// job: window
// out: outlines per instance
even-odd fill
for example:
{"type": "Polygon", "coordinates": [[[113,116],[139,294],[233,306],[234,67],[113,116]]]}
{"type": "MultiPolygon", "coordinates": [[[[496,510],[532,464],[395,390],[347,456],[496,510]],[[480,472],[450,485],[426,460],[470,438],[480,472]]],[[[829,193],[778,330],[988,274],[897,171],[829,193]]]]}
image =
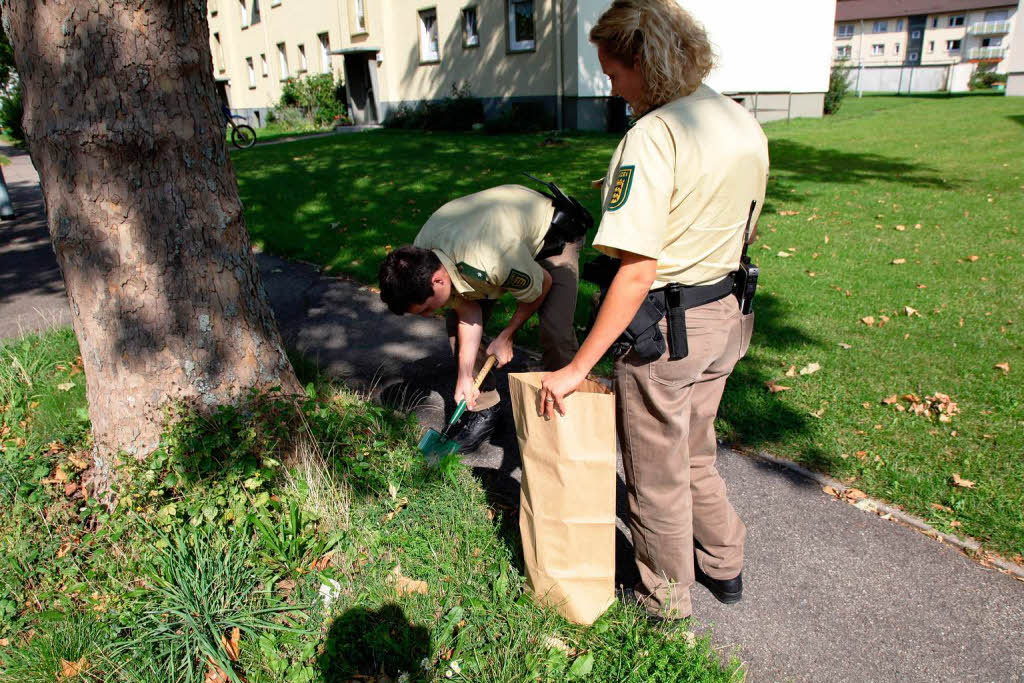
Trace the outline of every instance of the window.
{"type": "Polygon", "coordinates": [[[884,55],[884,44],[872,44],[872,55],[878,56],[879,55],[884,55]]]}
{"type": "Polygon", "coordinates": [[[418,13],[419,23],[419,37],[420,59],[420,63],[435,62],[439,61],[439,54],[438,33],[436,8],[422,10],[418,13]]]}
{"type": "Polygon", "coordinates": [[[353,0],[354,4],[354,25],[357,33],[367,33],[365,11],[365,0],[353,0]]]}
{"type": "Polygon", "coordinates": [[[982,47],[997,47],[1002,46],[1002,37],[991,37],[982,39],[982,47]]]}
{"type": "Polygon", "coordinates": [[[961,40],[947,40],[946,46],[947,51],[951,52],[955,52],[961,50],[961,40]]]}
{"type": "Polygon", "coordinates": [[[249,13],[247,5],[245,0],[239,0],[241,16],[241,28],[246,29],[249,25],[249,13]]]}
{"type": "Polygon", "coordinates": [[[320,46],[321,72],[330,74],[331,70],[330,50],[329,33],[321,33],[318,36],[320,46]]]}
{"type": "Polygon", "coordinates": [[[214,56],[216,68],[218,72],[224,72],[226,69],[224,61],[223,51],[221,39],[219,33],[215,33],[213,34],[215,46],[214,56]]]}
{"type": "Polygon", "coordinates": [[[888,21],[875,21],[873,27],[873,33],[882,33],[888,31],[888,21]]]}
{"type": "Polygon", "coordinates": [[[836,27],[836,38],[848,38],[854,35],[854,24],[843,24],[836,27]]]}
{"type": "Polygon", "coordinates": [[[1002,10],[990,10],[985,12],[984,17],[984,22],[990,22],[1005,21],[1009,18],[1008,11],[1004,9],[1002,10]]]}
{"type": "Polygon", "coordinates": [[[900,52],[900,43],[895,43],[894,46],[894,54],[899,56],[900,52]]]}
{"type": "Polygon", "coordinates": [[[260,60],[261,72],[262,77],[269,77],[269,68],[267,60],[265,54],[261,52],[260,56],[260,60]]]}
{"type": "Polygon", "coordinates": [[[849,59],[851,56],[851,46],[847,45],[837,46],[837,50],[836,59],[849,59]]]}
{"type": "Polygon", "coordinates": [[[252,57],[247,57],[246,61],[249,83],[249,88],[253,90],[256,86],[256,78],[254,66],[252,57]]]}
{"type": "Polygon", "coordinates": [[[299,72],[301,73],[307,71],[307,62],[304,44],[299,44],[297,47],[299,54],[300,63],[299,66],[299,72]]]}
{"type": "Polygon", "coordinates": [[[895,31],[900,32],[903,30],[903,20],[902,19],[898,20],[897,19],[895,31]]]}
{"type": "Polygon", "coordinates": [[[285,43],[278,43],[277,48],[279,56],[280,76],[281,81],[289,77],[285,43]]]}
{"type": "Polygon", "coordinates": [[[911,62],[917,62],[919,59],[919,53],[917,52],[911,52],[910,54],[909,52],[908,60],[911,62]]]}
{"type": "Polygon", "coordinates": [[[936,15],[936,17],[933,17],[932,24],[932,28],[937,28],[939,23],[939,19],[936,15]]]}
{"type": "Polygon", "coordinates": [[[956,27],[963,26],[965,22],[965,15],[955,15],[949,17],[949,21],[948,26],[952,27],[956,27]]]}
{"type": "Polygon", "coordinates": [[[275,7],[280,5],[282,0],[270,0],[270,3],[271,7],[275,7]]]}
{"type": "Polygon", "coordinates": [[[917,30],[911,32],[911,38],[912,40],[916,40],[921,38],[921,31],[917,30]]]}
{"type": "Polygon", "coordinates": [[[251,17],[250,21],[250,25],[255,25],[260,23],[261,19],[259,3],[259,0],[252,0],[251,17]]]}
{"type": "Polygon", "coordinates": [[[928,46],[928,52],[930,53],[934,52],[935,45],[935,41],[929,41],[928,46]]]}
{"type": "Polygon", "coordinates": [[[209,12],[211,16],[217,16],[219,9],[219,0],[209,0],[208,5],[209,12]]]}
{"type": "Polygon", "coordinates": [[[462,12],[463,47],[474,47],[479,45],[479,36],[477,16],[477,7],[466,7],[462,12]]]}
{"type": "Polygon", "coordinates": [[[535,49],[534,9],[533,0],[508,0],[508,38],[509,42],[508,49],[512,51],[526,51],[535,49]]]}

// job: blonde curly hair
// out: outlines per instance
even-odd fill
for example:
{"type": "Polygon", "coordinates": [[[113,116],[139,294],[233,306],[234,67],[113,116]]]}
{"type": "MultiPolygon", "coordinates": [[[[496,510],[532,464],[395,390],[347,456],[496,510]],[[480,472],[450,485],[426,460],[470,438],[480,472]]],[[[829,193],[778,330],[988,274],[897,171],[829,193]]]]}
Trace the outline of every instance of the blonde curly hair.
{"type": "Polygon", "coordinates": [[[610,8],[603,13],[589,34],[589,40],[596,45],[603,47],[607,53],[627,66],[640,68],[645,84],[644,102],[640,114],[660,106],[676,98],[691,94],[703,81],[713,68],[715,59],[705,28],[673,0],[614,0],[610,8]]]}

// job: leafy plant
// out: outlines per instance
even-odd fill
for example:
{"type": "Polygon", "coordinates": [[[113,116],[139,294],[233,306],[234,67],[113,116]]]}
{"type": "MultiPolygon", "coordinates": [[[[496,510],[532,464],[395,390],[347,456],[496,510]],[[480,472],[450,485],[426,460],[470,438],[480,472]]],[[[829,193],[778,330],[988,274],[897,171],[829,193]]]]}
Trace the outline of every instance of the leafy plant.
{"type": "Polygon", "coordinates": [[[289,500],[287,508],[280,520],[275,521],[266,513],[251,516],[251,520],[263,545],[261,556],[272,566],[281,567],[288,570],[294,570],[324,556],[337,546],[343,537],[342,533],[335,533],[330,536],[318,535],[315,524],[306,517],[295,500],[289,500]]]}
{"type": "Polygon", "coordinates": [[[108,680],[109,666],[108,651],[113,635],[110,628],[87,614],[67,614],[50,612],[46,615],[43,627],[23,645],[3,653],[4,665],[0,670],[0,681],[14,683],[51,683],[55,680],[100,681],[108,680]]]}
{"type": "Polygon", "coordinates": [[[297,79],[289,78],[284,84],[279,104],[277,118],[284,118],[282,110],[291,107],[298,107],[303,113],[306,119],[318,126],[334,125],[351,122],[347,114],[345,90],[343,85],[335,83],[333,73],[310,74],[297,79]]]}
{"type": "Polygon", "coordinates": [[[384,122],[385,127],[411,130],[468,131],[476,124],[484,120],[483,101],[473,96],[467,82],[462,85],[452,83],[449,95],[440,100],[424,100],[415,105],[402,105],[390,111],[384,122]]]}
{"type": "Polygon", "coordinates": [[[17,82],[7,95],[0,98],[0,124],[6,134],[16,141],[24,141],[25,137],[22,121],[24,111],[23,104],[21,83],[17,82]]]}
{"type": "Polygon", "coordinates": [[[850,89],[850,85],[848,77],[850,68],[839,65],[834,65],[831,70],[829,80],[829,87],[824,99],[824,113],[827,115],[834,114],[839,111],[842,101],[850,89]]]}

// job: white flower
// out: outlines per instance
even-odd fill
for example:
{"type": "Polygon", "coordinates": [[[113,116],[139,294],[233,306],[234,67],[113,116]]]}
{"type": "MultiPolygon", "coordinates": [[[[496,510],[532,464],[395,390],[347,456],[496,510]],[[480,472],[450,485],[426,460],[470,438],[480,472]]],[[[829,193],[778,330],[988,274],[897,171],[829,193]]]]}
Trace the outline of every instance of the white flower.
{"type": "Polygon", "coordinates": [[[431,669],[431,660],[425,656],[420,663],[421,668],[428,671],[431,669]]]}
{"type": "Polygon", "coordinates": [[[410,678],[410,674],[406,672],[402,672],[398,678],[396,683],[409,683],[411,679],[410,678]]]}
{"type": "Polygon", "coordinates": [[[453,660],[449,663],[449,667],[445,674],[445,677],[450,679],[461,672],[461,668],[457,660],[453,660]]]}

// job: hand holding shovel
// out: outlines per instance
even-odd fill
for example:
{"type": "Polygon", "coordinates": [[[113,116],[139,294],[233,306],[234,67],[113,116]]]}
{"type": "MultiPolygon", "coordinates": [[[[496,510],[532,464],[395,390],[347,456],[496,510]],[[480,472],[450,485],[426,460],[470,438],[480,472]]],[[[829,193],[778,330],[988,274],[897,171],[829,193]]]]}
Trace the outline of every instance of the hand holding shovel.
{"type": "MultiPolygon", "coordinates": [[[[425,457],[438,456],[457,453],[459,449],[459,443],[446,436],[451,427],[455,424],[465,411],[467,406],[466,400],[462,399],[459,403],[447,425],[441,433],[433,429],[429,429],[424,435],[418,445],[419,449],[425,457]]],[[[478,389],[496,361],[496,357],[492,355],[488,357],[484,365],[474,380],[474,389],[478,389]]]]}

